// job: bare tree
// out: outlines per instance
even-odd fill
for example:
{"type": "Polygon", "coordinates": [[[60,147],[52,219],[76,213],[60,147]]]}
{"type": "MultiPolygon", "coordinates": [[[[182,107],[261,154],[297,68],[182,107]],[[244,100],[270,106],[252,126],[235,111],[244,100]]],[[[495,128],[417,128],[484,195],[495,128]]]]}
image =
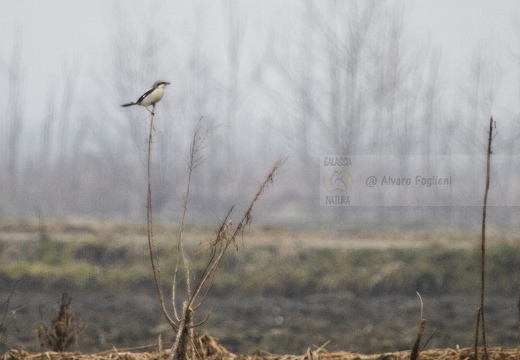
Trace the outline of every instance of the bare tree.
{"type": "Polygon", "coordinates": [[[8,160],[7,167],[7,172],[9,175],[9,188],[10,202],[12,206],[18,194],[18,175],[20,164],[20,143],[24,122],[24,116],[23,112],[24,106],[24,95],[25,89],[23,77],[22,56],[22,39],[20,33],[16,32],[13,38],[13,46],[12,55],[8,71],[9,85],[9,90],[7,100],[7,108],[8,130],[6,133],[6,152],[8,160]]]}
{"type": "Polygon", "coordinates": [[[467,85],[461,90],[466,97],[467,111],[463,124],[463,132],[465,136],[463,148],[467,154],[479,154],[486,146],[486,140],[482,135],[482,128],[481,121],[490,115],[497,92],[497,86],[500,82],[500,77],[501,71],[499,66],[491,59],[487,55],[481,46],[477,46],[474,51],[470,71],[468,78],[467,85]]]}
{"type": "Polygon", "coordinates": [[[426,82],[424,93],[424,112],[422,124],[420,132],[421,143],[417,145],[422,148],[417,149],[421,154],[426,155],[426,160],[423,165],[423,170],[425,174],[429,174],[431,170],[430,167],[430,155],[441,149],[433,149],[433,141],[435,133],[434,124],[438,123],[439,99],[439,80],[440,62],[441,58],[439,53],[434,52],[431,57],[428,70],[429,76],[428,80],[426,82]]]}
{"type": "MultiPolygon", "coordinates": [[[[112,60],[113,76],[104,86],[108,89],[114,89],[115,98],[107,97],[113,101],[124,101],[138,97],[144,89],[149,88],[156,79],[159,66],[159,45],[162,40],[156,30],[157,25],[155,21],[145,28],[145,35],[141,34],[138,28],[133,25],[130,12],[126,8],[114,3],[114,21],[116,28],[112,42],[114,51],[112,60]]],[[[94,136],[99,144],[106,159],[112,164],[110,168],[126,168],[133,176],[123,175],[124,179],[118,180],[119,176],[115,174],[113,181],[127,187],[129,211],[134,216],[139,216],[143,210],[142,204],[143,200],[139,194],[138,190],[146,180],[146,174],[143,170],[146,163],[145,151],[146,137],[146,123],[147,113],[137,110],[135,111],[125,111],[113,116],[113,120],[107,125],[106,120],[107,113],[98,114],[100,124],[97,125],[94,136]],[[140,166],[136,166],[136,159],[140,166]]],[[[151,16],[158,21],[161,9],[159,3],[151,7],[151,16]]],[[[105,98],[99,100],[105,110],[116,107],[114,103],[104,104],[105,98]]],[[[154,150],[164,154],[164,149],[159,146],[154,146],[154,150]]],[[[153,167],[158,166],[160,158],[154,160],[153,167]]]]}
{"type": "Polygon", "coordinates": [[[315,187],[318,181],[309,174],[309,167],[320,154],[330,153],[351,155],[360,154],[410,154],[421,141],[417,136],[420,111],[423,99],[420,95],[423,85],[422,75],[426,65],[427,46],[414,47],[416,39],[407,36],[402,8],[392,9],[374,1],[362,3],[348,3],[333,1],[324,4],[305,2],[300,30],[301,41],[294,46],[290,44],[279,50],[277,60],[273,64],[283,80],[281,87],[276,83],[269,89],[283,117],[284,131],[298,158],[300,166],[299,186],[315,187]]]}
{"type": "Polygon", "coordinates": [[[43,121],[42,129],[41,133],[40,150],[40,160],[39,158],[40,166],[44,169],[51,165],[50,164],[51,158],[53,126],[54,124],[56,114],[55,107],[55,102],[56,86],[50,86],[48,91],[47,102],[47,111],[43,121]]]}
{"type": "MultiPolygon", "coordinates": [[[[241,12],[240,1],[232,0],[223,0],[222,5],[227,16],[226,22],[228,25],[228,62],[227,99],[226,120],[226,136],[228,140],[226,145],[227,157],[230,164],[237,164],[236,144],[236,119],[239,96],[239,78],[243,53],[243,47],[246,29],[247,29],[247,18],[241,17],[241,12]]],[[[228,183],[227,190],[229,195],[236,194],[237,188],[237,166],[232,166],[227,170],[228,183]]]]}
{"type": "Polygon", "coordinates": [[[69,152],[69,142],[72,135],[71,128],[73,103],[77,80],[80,68],[79,64],[73,64],[70,69],[65,70],[67,74],[65,80],[61,105],[59,116],[57,140],[58,152],[58,162],[60,163],[64,161],[69,152]]]}

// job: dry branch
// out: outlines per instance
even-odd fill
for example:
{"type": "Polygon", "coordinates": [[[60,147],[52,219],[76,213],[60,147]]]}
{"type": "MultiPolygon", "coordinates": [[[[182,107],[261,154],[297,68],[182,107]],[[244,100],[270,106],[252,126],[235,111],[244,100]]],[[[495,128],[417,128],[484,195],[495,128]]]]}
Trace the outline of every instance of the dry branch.
{"type": "Polygon", "coordinates": [[[269,185],[273,183],[278,171],[284,162],[280,159],[276,161],[273,167],[264,180],[235,228],[233,228],[232,222],[228,221],[230,215],[233,208],[231,208],[226,217],[221,223],[214,241],[210,244],[211,248],[211,259],[194,291],[190,304],[192,306],[203,287],[208,283],[213,276],[225,252],[230,244],[234,244],[237,236],[252,221],[252,211],[255,204],[259,198],[269,185]]]}

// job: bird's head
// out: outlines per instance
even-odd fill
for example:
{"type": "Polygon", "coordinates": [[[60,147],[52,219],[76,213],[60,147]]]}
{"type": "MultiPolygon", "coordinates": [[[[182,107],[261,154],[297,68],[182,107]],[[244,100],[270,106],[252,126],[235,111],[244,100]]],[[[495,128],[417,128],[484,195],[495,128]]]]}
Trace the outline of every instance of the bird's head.
{"type": "Polygon", "coordinates": [[[163,88],[163,89],[168,85],[171,83],[164,81],[158,81],[154,83],[153,88],[163,88]]]}

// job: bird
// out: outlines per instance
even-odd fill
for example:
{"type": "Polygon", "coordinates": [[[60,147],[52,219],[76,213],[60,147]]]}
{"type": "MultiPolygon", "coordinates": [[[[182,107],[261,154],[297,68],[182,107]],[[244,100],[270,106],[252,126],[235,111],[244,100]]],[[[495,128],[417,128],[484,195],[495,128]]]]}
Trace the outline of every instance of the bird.
{"type": "Polygon", "coordinates": [[[164,81],[156,81],[151,88],[142,95],[139,98],[136,102],[131,102],[120,105],[123,107],[127,107],[135,105],[140,105],[144,107],[153,115],[155,113],[147,108],[151,105],[155,106],[156,103],[161,100],[164,94],[164,88],[171,83],[164,81]]]}

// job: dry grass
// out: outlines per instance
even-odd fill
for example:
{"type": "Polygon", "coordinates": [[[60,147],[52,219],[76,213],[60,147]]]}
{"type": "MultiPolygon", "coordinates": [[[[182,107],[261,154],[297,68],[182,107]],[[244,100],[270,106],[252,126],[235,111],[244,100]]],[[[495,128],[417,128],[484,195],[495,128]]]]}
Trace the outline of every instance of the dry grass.
{"type": "MultiPolygon", "coordinates": [[[[213,338],[203,335],[196,338],[195,345],[200,359],[213,360],[328,360],[406,360],[410,359],[411,351],[405,351],[368,355],[354,353],[343,351],[329,352],[322,346],[314,350],[308,349],[304,354],[298,355],[261,353],[257,355],[237,355],[228,351],[213,338]]],[[[134,348],[121,350],[114,349],[92,354],[85,354],[74,352],[53,352],[33,353],[22,350],[11,350],[2,356],[3,360],[92,360],[152,360],[167,359],[170,354],[170,349],[160,352],[134,352],[144,348],[134,348]]],[[[438,349],[421,351],[420,359],[458,360],[467,359],[473,359],[474,348],[465,348],[461,349],[438,349]]],[[[489,359],[518,360],[518,349],[488,348],[489,359]]],[[[483,349],[480,349],[479,358],[483,355],[483,349]]]]}
{"type": "MultiPolygon", "coordinates": [[[[309,229],[292,229],[281,227],[267,227],[259,225],[254,225],[248,228],[248,246],[283,245],[291,247],[297,246],[303,248],[368,248],[372,249],[389,248],[419,248],[437,245],[447,248],[473,248],[479,245],[475,241],[479,228],[462,230],[437,228],[428,230],[400,231],[390,229],[377,231],[369,230],[353,233],[343,233],[329,230],[309,229]]],[[[116,222],[99,221],[91,219],[45,219],[45,226],[47,234],[52,241],[69,241],[73,239],[79,241],[86,241],[100,239],[109,239],[114,243],[146,243],[147,228],[146,223],[116,222]]],[[[32,241],[36,242],[40,240],[40,225],[38,219],[30,220],[0,220],[0,241],[4,242],[13,241],[32,241]]],[[[514,245],[520,243],[520,236],[517,230],[505,230],[491,227],[486,230],[489,238],[487,242],[491,245],[507,244],[514,245]]],[[[194,226],[186,226],[184,230],[188,245],[211,241],[214,235],[214,227],[194,226]]],[[[171,243],[171,234],[179,231],[179,225],[165,223],[156,223],[154,227],[154,234],[158,243],[171,243]]]]}
{"type": "Polygon", "coordinates": [[[46,348],[55,351],[64,352],[71,345],[77,343],[79,334],[85,330],[86,326],[81,320],[74,321],[75,316],[70,307],[72,299],[68,294],[63,293],[59,312],[51,318],[52,325],[49,329],[45,324],[41,323],[37,326],[38,336],[39,341],[42,348],[46,348]]]}

